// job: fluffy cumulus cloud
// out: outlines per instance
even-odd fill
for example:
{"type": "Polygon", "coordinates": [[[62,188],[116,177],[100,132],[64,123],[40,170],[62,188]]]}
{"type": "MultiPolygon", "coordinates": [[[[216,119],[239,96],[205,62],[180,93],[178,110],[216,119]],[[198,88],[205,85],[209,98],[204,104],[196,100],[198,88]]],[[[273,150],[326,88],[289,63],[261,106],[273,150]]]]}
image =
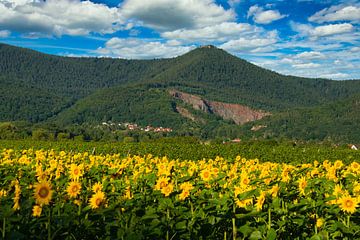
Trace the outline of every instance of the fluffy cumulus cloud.
{"type": "Polygon", "coordinates": [[[309,60],[318,59],[325,59],[325,55],[320,52],[316,51],[306,51],[295,55],[294,58],[301,59],[311,59],[309,60]]]}
{"type": "Polygon", "coordinates": [[[329,36],[339,34],[348,33],[354,31],[355,28],[352,24],[348,23],[331,24],[314,27],[312,25],[308,24],[302,24],[293,22],[292,21],[291,26],[293,30],[299,32],[301,36],[307,36],[316,38],[321,37],[329,36]]]}
{"type": "MultiPolygon", "coordinates": [[[[234,52],[232,53],[245,52],[266,52],[270,49],[268,47],[273,44],[277,42],[278,40],[277,31],[267,32],[267,36],[261,36],[261,35],[250,37],[241,37],[237,39],[231,40],[222,44],[220,47],[221,48],[227,51],[234,52]]],[[[271,48],[270,51],[272,50],[271,48]]]]}
{"type": "Polygon", "coordinates": [[[320,64],[316,63],[300,63],[298,64],[293,64],[292,67],[297,68],[301,68],[305,69],[312,68],[317,68],[321,66],[320,64]]]}
{"type": "Polygon", "coordinates": [[[0,38],[5,38],[10,36],[11,34],[11,32],[7,30],[0,30],[0,38]]]}
{"type": "Polygon", "coordinates": [[[360,5],[336,5],[338,6],[333,6],[329,8],[326,8],[318,12],[311,16],[308,20],[313,22],[322,23],[326,22],[345,21],[350,21],[359,23],[360,21],[360,5]]]}
{"type": "Polygon", "coordinates": [[[160,35],[163,37],[169,39],[179,39],[187,41],[224,41],[235,38],[242,34],[246,34],[251,32],[255,32],[257,28],[250,25],[246,23],[224,22],[222,23],[198,29],[180,29],[178,30],[165,32],[160,35]]]}
{"type": "Polygon", "coordinates": [[[139,0],[125,0],[123,4],[120,6],[121,12],[124,16],[140,25],[153,28],[159,31],[167,31],[185,28],[189,29],[205,27],[233,20],[235,19],[236,15],[232,9],[226,10],[221,6],[217,4],[214,0],[153,0],[149,1],[139,0]]]}
{"type": "Polygon", "coordinates": [[[264,10],[264,8],[257,5],[254,5],[249,8],[247,16],[248,18],[252,17],[254,22],[255,22],[259,24],[268,24],[277,20],[279,20],[285,17],[286,17],[286,15],[282,15],[278,10],[264,10]]]}
{"type": "Polygon", "coordinates": [[[6,29],[12,31],[27,34],[54,35],[56,36],[67,35],[86,35],[91,32],[95,32],[103,34],[108,33],[112,33],[116,31],[120,28],[121,16],[117,8],[111,8],[103,4],[97,4],[90,1],[70,0],[49,0],[45,1],[39,0],[0,0],[0,28],[6,29]]]}
{"type": "Polygon", "coordinates": [[[194,48],[194,46],[182,46],[176,41],[160,42],[160,41],[141,39],[129,39],[117,38],[115,37],[106,42],[105,46],[96,50],[96,52],[102,56],[123,58],[134,59],[140,59],[163,58],[168,58],[181,55],[186,53],[194,48]]]}

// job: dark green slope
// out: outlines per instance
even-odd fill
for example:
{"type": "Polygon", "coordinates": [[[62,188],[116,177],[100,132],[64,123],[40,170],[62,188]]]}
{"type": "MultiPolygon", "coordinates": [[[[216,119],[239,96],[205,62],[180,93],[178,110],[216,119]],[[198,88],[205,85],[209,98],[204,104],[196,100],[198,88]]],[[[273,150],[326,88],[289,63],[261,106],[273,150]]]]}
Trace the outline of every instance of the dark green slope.
{"type": "Polygon", "coordinates": [[[281,75],[275,72],[261,68],[246,61],[233,56],[222,50],[214,48],[199,48],[175,59],[170,68],[153,78],[153,82],[161,82],[166,86],[173,86],[187,92],[197,93],[204,96],[209,99],[227,102],[241,103],[262,109],[271,110],[280,110],[294,107],[307,106],[313,106],[331,101],[335,101],[351,95],[360,91],[360,81],[334,81],[322,79],[312,79],[281,75]]]}
{"type": "Polygon", "coordinates": [[[129,81],[140,81],[151,77],[164,70],[169,60],[156,60],[150,61],[92,58],[70,58],[48,55],[26,49],[0,44],[0,87],[1,91],[0,106],[5,106],[0,113],[0,121],[18,120],[41,121],[52,116],[57,113],[59,109],[64,109],[75,103],[78,100],[90,94],[99,89],[113,86],[125,83],[129,81]]]}
{"type": "MultiPolygon", "coordinates": [[[[358,105],[351,105],[353,99],[357,99],[360,91],[360,81],[336,81],[285,76],[259,67],[214,47],[196,49],[178,58],[157,60],[130,60],[95,58],[71,58],[47,55],[26,49],[0,44],[0,121],[26,120],[33,122],[55,122],[63,126],[74,123],[98,122],[110,120],[118,122],[135,122],[139,124],[180,128],[185,126],[198,127],[202,122],[193,123],[174,110],[174,104],[181,104],[170,97],[166,89],[176,89],[201,96],[209,100],[243,104],[254,108],[273,112],[272,117],[263,120],[258,124],[266,124],[267,128],[253,134],[260,136],[280,136],[319,139],[341,135],[341,139],[352,140],[354,135],[352,129],[358,127],[359,117],[358,105]],[[343,129],[340,134],[338,129],[343,129]]],[[[204,135],[211,136],[210,132],[220,131],[238,133],[238,128],[215,117],[196,112],[187,106],[188,110],[199,117],[206,120],[201,127],[204,135]]],[[[243,127],[244,132],[252,124],[243,127]]]]}
{"type": "Polygon", "coordinates": [[[360,137],[359,133],[360,125],[360,95],[356,95],[347,99],[325,104],[321,106],[309,108],[292,109],[291,111],[283,112],[253,123],[247,124],[244,128],[249,136],[274,137],[280,137],[310,140],[324,140],[329,139],[337,142],[360,143],[360,137]],[[255,132],[251,131],[250,128],[255,125],[266,125],[267,127],[255,132]]]}
{"type": "Polygon", "coordinates": [[[83,123],[88,122],[96,124],[100,123],[102,121],[125,122],[132,122],[145,126],[150,124],[154,126],[172,127],[173,128],[179,126],[188,121],[175,112],[174,107],[175,103],[169,94],[160,89],[148,89],[142,86],[135,86],[131,87],[116,87],[99,90],[85,98],[80,100],[73,106],[59,114],[56,118],[57,123],[66,125],[74,123],[83,123]]]}

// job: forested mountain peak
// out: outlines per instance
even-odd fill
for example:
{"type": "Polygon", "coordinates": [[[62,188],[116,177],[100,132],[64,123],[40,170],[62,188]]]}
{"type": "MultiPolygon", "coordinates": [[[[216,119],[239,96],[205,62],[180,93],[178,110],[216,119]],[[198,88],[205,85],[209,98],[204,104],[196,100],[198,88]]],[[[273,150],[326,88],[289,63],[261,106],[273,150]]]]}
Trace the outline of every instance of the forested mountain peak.
{"type": "MultiPolygon", "coordinates": [[[[260,67],[211,45],[199,47],[179,57],[167,59],[147,60],[134,60],[103,58],[79,58],[55,56],[0,43],[0,121],[10,121],[25,120],[33,123],[52,122],[67,124],[93,122],[105,120],[133,121],[145,125],[149,124],[175,127],[189,124],[189,120],[183,119],[177,109],[187,109],[185,105],[173,99],[167,93],[170,88],[215,102],[225,104],[238,104],[265,112],[271,112],[273,121],[269,123],[269,129],[283,120],[296,112],[300,116],[305,115],[301,109],[311,108],[308,115],[314,115],[319,112],[328,119],[330,115],[325,113],[334,106],[342,106],[343,112],[356,112],[341,101],[351,98],[360,92],[360,81],[337,81],[286,76],[260,67]],[[321,107],[325,104],[333,104],[328,107],[321,107]]],[[[205,113],[191,113],[192,109],[188,107],[187,111],[199,119],[206,119],[205,113]]],[[[207,124],[213,129],[217,129],[216,119],[213,115],[207,124]]],[[[344,122],[352,124],[351,118],[356,122],[356,114],[348,114],[344,122]]],[[[267,119],[262,119],[262,125],[266,125],[267,119]]]]}

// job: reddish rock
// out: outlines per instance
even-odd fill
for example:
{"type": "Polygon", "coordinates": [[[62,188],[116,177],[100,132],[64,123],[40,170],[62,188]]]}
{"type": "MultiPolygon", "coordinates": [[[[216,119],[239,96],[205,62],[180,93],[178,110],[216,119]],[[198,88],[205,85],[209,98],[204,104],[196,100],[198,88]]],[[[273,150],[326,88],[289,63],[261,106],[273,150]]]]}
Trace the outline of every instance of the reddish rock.
{"type": "Polygon", "coordinates": [[[212,113],[221,117],[226,120],[233,120],[236,124],[240,125],[248,122],[255,121],[261,119],[266,116],[271,115],[270,113],[260,110],[255,110],[251,108],[244,105],[230,103],[226,103],[214,101],[209,101],[198,96],[182,92],[175,90],[170,90],[169,93],[174,97],[181,100],[186,103],[192,106],[195,110],[200,110],[207,113],[212,113]]]}

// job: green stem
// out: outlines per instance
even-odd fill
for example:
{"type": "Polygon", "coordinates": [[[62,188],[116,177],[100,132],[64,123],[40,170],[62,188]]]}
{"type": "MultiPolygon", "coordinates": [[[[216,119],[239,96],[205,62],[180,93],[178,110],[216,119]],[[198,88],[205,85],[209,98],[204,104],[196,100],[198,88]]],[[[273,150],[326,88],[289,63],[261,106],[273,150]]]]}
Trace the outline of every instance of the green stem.
{"type": "Polygon", "coordinates": [[[169,209],[167,209],[167,216],[168,224],[166,236],[166,240],[169,240],[169,229],[170,215],[169,209]]]}
{"type": "Polygon", "coordinates": [[[349,229],[350,225],[350,215],[348,215],[347,218],[347,226],[349,229]]]}
{"type": "Polygon", "coordinates": [[[51,209],[49,209],[48,220],[48,227],[47,225],[48,229],[48,240],[49,240],[53,239],[51,237],[51,209]]]}
{"type": "Polygon", "coordinates": [[[236,209],[235,207],[235,203],[233,206],[233,216],[232,220],[233,236],[233,240],[236,240],[237,234],[236,224],[235,213],[236,209]]]}
{"type": "Polygon", "coordinates": [[[224,240],[227,240],[227,233],[228,232],[224,231],[224,240]]]}
{"type": "Polygon", "coordinates": [[[269,206],[268,211],[268,230],[272,229],[271,228],[271,210],[269,206]]]}
{"type": "Polygon", "coordinates": [[[4,216],[3,220],[3,224],[2,235],[2,239],[5,239],[6,232],[5,234],[6,226],[6,219],[4,216]]]}

